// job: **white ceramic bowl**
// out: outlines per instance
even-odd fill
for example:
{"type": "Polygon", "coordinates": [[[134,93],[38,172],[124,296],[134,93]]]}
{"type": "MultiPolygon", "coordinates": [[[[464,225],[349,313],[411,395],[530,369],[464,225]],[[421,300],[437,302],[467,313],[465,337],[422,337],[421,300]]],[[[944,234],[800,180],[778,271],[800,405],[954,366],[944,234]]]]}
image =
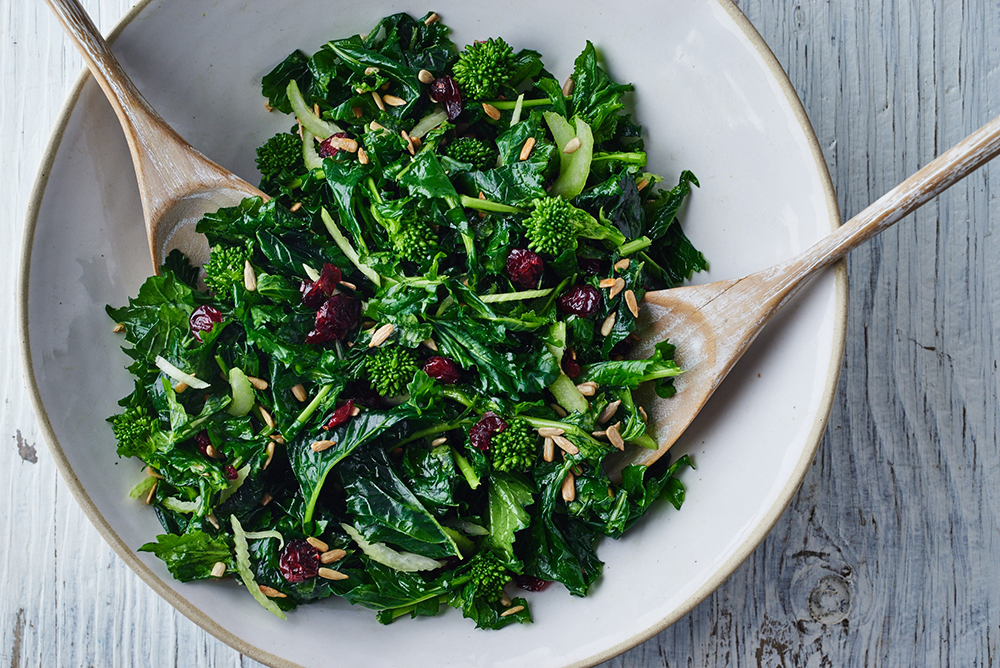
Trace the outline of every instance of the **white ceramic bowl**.
{"type": "MultiPolygon", "coordinates": [[[[530,596],[535,623],[497,632],[478,631],[457,612],[380,627],[371,613],[334,600],[301,608],[283,623],[266,612],[235,584],[174,582],[158,559],[134,550],[161,530],[150,510],[125,496],[140,474],[136,462],[118,462],[106,417],[132,385],[103,305],[125,303],[150,271],[137,190],[123,134],[97,85],[84,76],[67,103],[37,182],[24,239],[20,318],[25,364],[40,422],[66,481],[102,535],[140,576],[181,612],[245,654],[271,665],[462,666],[576,666],[596,663],[641,642],[683,615],[724,580],[761,540],[791,499],[819,443],[836,383],[844,339],[846,282],[841,270],[821,275],[775,320],[674,450],[694,454],[699,469],[683,474],[689,497],[682,512],[660,506],[624,539],[600,545],[605,572],[587,599],[572,598],[559,586],[530,596]]],[[[446,19],[459,46],[495,34],[542,53],[549,70],[564,79],[588,37],[600,47],[615,78],[636,84],[635,113],[647,130],[651,169],[675,180],[681,169],[692,169],[702,181],[683,214],[684,228],[713,264],[700,282],[743,275],[784,259],[831,231],[840,221],[823,158],[794,91],[760,37],[729,0],[634,0],[628,3],[439,0],[433,8],[446,19]]],[[[171,0],[140,3],[114,32],[113,47],[145,96],[179,132],[216,161],[255,182],[254,147],[291,120],[264,111],[259,79],[295,47],[312,52],[328,39],[368,30],[383,15],[403,10],[421,16],[428,8],[391,1],[347,2],[249,0],[171,0]]]]}

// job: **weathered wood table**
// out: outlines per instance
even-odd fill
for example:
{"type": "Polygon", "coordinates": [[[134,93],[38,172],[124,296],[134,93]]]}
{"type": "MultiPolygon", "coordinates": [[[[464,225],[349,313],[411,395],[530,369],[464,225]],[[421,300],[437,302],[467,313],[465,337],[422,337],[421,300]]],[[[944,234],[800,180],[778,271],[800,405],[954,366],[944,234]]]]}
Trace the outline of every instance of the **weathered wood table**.
{"type": "MultiPolygon", "coordinates": [[[[1000,456],[997,360],[1000,353],[1000,180],[1000,162],[985,169],[849,257],[850,309],[843,373],[826,435],[802,488],[769,537],[723,586],[687,616],[654,639],[605,665],[612,666],[990,666],[997,662],[1000,631],[1000,456]]],[[[82,62],[41,0],[0,0],[0,166],[0,314],[0,443],[0,664],[4,666],[256,666],[175,612],[129,571],[89,524],[63,484],[39,434],[22,377],[14,314],[16,276],[26,204],[49,133],[82,62]]],[[[739,0],[741,6],[785,67],[811,118],[830,168],[843,214],[850,216],[946,148],[1000,112],[1000,0],[739,0]]],[[[83,0],[105,32],[128,10],[132,0],[83,0]]]]}

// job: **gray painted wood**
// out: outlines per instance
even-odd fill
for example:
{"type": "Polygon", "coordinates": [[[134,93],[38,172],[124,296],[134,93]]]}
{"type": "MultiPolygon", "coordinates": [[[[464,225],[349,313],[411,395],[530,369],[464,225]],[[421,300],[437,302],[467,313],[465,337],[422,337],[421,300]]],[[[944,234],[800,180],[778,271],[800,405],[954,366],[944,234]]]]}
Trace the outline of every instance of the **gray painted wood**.
{"type": "MultiPolygon", "coordinates": [[[[763,544],[714,594],[673,627],[605,666],[990,666],[997,662],[1000,625],[1000,456],[997,360],[1000,344],[1000,244],[992,234],[1000,222],[1000,164],[982,171],[849,257],[851,309],[842,377],[826,436],[801,491],[763,544]]],[[[63,484],[39,435],[22,379],[13,314],[17,259],[30,188],[55,117],[82,64],[42,2],[0,0],[0,155],[4,178],[0,203],[0,314],[0,432],[0,501],[7,510],[0,522],[0,666],[258,666],[212,638],[167,606],[123,565],[86,520],[63,484]]],[[[1000,0],[739,0],[788,72],[817,131],[846,217],[853,214],[940,152],[1000,112],[1000,0]]],[[[86,0],[84,4],[105,32],[129,9],[129,0],[86,0]]]]}

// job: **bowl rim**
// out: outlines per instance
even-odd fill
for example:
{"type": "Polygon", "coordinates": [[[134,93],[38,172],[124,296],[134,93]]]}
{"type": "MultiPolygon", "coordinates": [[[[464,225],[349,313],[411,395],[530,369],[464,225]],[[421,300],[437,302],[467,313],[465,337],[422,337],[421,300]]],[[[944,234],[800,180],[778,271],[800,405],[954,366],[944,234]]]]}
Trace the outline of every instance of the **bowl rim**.
{"type": "MultiPolygon", "coordinates": [[[[303,668],[299,665],[261,649],[230,632],[171,587],[138,559],[99,511],[73,470],[57,438],[42,401],[33,366],[28,326],[28,287],[30,276],[30,263],[39,213],[55,157],[84,86],[92,76],[85,66],[69,94],[56,121],[34,181],[26,213],[17,283],[17,323],[23,371],[39,426],[60,474],[84,513],[105,540],[132,571],[175,609],[219,640],[254,660],[276,668],[303,668]]],[[[835,291],[833,348],[825,386],[817,414],[806,440],[805,447],[788,480],[762,519],[735,551],[707,581],[677,608],[658,622],[635,633],[631,637],[585,659],[569,664],[564,668],[586,668],[610,659],[644,642],[679,620],[711,594],[748,558],[775,525],[798,490],[821,442],[836,394],[846,344],[848,301],[846,261],[842,259],[834,265],[835,291]]],[[[800,99],[786,73],[769,47],[743,12],[732,0],[709,0],[725,10],[759,54],[782,91],[805,137],[823,189],[832,232],[841,224],[841,217],[831,177],[817,137],[800,99]]],[[[123,16],[105,38],[110,45],[155,0],[140,0],[123,16]]]]}

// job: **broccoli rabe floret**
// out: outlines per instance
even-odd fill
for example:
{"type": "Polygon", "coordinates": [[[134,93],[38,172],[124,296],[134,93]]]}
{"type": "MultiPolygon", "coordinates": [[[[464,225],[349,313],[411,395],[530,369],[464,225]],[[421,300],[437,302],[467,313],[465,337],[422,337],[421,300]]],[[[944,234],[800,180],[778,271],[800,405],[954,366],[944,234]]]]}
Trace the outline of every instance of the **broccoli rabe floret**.
{"type": "Polygon", "coordinates": [[[122,414],[108,418],[112,425],[112,430],[118,443],[118,455],[123,456],[141,456],[149,453],[152,436],[160,430],[157,418],[148,414],[140,408],[134,407],[128,409],[122,414]]]}
{"type": "Polygon", "coordinates": [[[284,171],[295,174],[304,171],[304,164],[302,154],[303,148],[302,141],[298,136],[288,133],[279,133],[269,139],[264,145],[257,149],[256,164],[264,180],[271,180],[277,177],[284,171]]]}
{"type": "Polygon", "coordinates": [[[450,143],[444,151],[447,156],[457,161],[471,164],[474,169],[481,171],[492,168],[496,165],[497,153],[484,142],[472,137],[464,137],[450,143]]]}
{"type": "Polygon", "coordinates": [[[493,469],[506,472],[518,470],[526,471],[533,465],[536,454],[538,438],[536,433],[524,419],[515,418],[507,421],[507,428],[492,435],[490,449],[493,469]]]}
{"type": "Polygon", "coordinates": [[[421,217],[415,209],[405,208],[393,210],[387,209],[381,209],[377,206],[373,206],[373,213],[386,230],[394,253],[400,259],[420,264],[429,259],[435,254],[438,245],[437,236],[427,220],[421,217]]]}
{"type": "Polygon", "coordinates": [[[490,551],[482,551],[475,556],[470,563],[470,569],[471,581],[476,587],[477,594],[489,601],[496,601],[502,597],[505,585],[510,581],[511,575],[505,566],[490,551]]]}
{"type": "Polygon", "coordinates": [[[604,240],[615,248],[626,242],[624,235],[614,227],[600,223],[585,211],[578,209],[560,197],[548,197],[531,200],[532,211],[525,221],[526,232],[530,248],[539,252],[557,256],[567,250],[576,250],[579,237],[598,240],[604,240]]]}
{"type": "Polygon", "coordinates": [[[462,91],[474,100],[482,100],[495,97],[500,87],[507,82],[516,70],[513,48],[501,38],[491,38],[485,41],[468,45],[460,55],[453,69],[454,77],[462,91]]]}
{"type": "Polygon", "coordinates": [[[384,397],[392,397],[402,395],[418,369],[416,356],[408,349],[398,346],[381,346],[367,358],[365,366],[367,374],[372,386],[378,394],[384,397]]]}
{"type": "Polygon", "coordinates": [[[245,266],[246,261],[249,257],[248,248],[241,246],[223,246],[217,245],[211,249],[210,260],[204,265],[205,275],[204,282],[220,299],[227,300],[233,297],[233,285],[237,283],[243,283],[245,266]]]}

